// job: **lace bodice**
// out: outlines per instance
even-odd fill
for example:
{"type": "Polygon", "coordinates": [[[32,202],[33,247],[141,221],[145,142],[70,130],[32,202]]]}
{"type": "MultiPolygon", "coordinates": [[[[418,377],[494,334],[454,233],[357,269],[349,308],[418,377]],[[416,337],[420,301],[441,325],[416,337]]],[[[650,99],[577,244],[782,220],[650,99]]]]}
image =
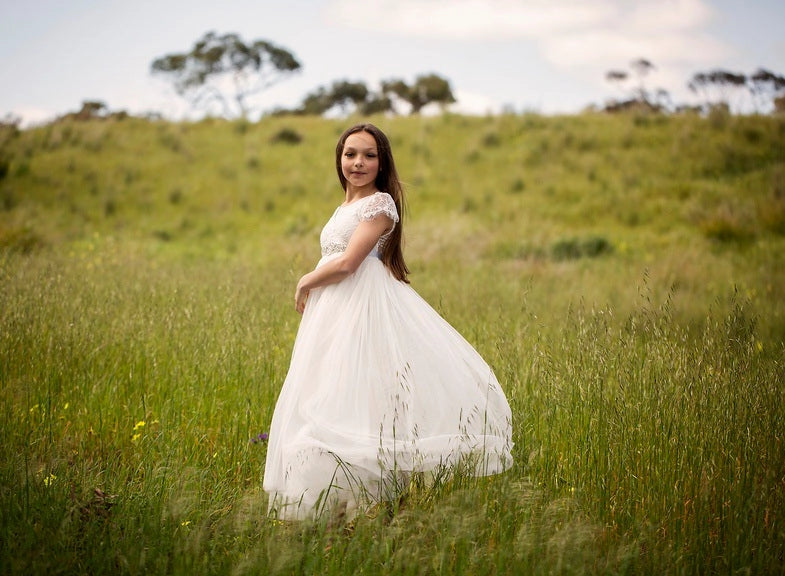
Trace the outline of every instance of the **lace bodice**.
{"type": "MultiPolygon", "coordinates": [[[[393,199],[388,193],[377,192],[366,197],[344,206],[339,206],[322,230],[320,238],[321,252],[323,257],[345,251],[353,233],[361,221],[371,220],[381,214],[388,216],[395,224],[400,220],[393,199]]],[[[389,237],[391,231],[385,234],[380,238],[371,254],[378,256],[382,248],[389,237]]]]}

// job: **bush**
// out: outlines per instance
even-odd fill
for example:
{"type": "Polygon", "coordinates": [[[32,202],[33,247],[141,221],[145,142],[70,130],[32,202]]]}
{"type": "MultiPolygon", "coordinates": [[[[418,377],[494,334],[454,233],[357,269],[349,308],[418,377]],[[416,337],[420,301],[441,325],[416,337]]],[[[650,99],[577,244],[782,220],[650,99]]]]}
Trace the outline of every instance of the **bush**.
{"type": "Polygon", "coordinates": [[[780,196],[772,195],[761,203],[759,207],[759,217],[763,227],[773,233],[780,235],[785,235],[785,196],[780,196]]]}
{"type": "Polygon", "coordinates": [[[270,138],[270,142],[277,145],[278,143],[294,145],[298,144],[304,139],[296,130],[289,128],[283,128],[270,138]]]}
{"type": "Polygon", "coordinates": [[[36,249],[42,247],[44,243],[42,238],[29,227],[19,227],[6,228],[0,227],[0,250],[4,251],[17,252],[24,254],[30,253],[36,249]]]}
{"type": "Polygon", "coordinates": [[[611,243],[603,237],[597,236],[593,236],[581,240],[574,238],[559,240],[552,245],[551,252],[552,258],[557,261],[581,259],[582,257],[593,258],[612,252],[613,248],[611,243]]]}
{"type": "Polygon", "coordinates": [[[704,236],[710,239],[724,243],[735,242],[743,242],[751,239],[752,235],[751,231],[737,212],[729,207],[725,206],[717,210],[712,214],[704,217],[699,223],[699,227],[704,236]]]}

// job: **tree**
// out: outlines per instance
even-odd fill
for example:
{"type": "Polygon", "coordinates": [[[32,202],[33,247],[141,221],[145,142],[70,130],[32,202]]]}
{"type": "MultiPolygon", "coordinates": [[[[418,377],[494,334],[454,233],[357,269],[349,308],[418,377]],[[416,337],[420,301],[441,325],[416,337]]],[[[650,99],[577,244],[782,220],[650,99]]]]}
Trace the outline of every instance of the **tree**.
{"type": "Polygon", "coordinates": [[[605,78],[607,82],[618,85],[621,90],[625,91],[624,85],[630,76],[627,72],[619,70],[611,70],[606,73],[605,78]]]}
{"type": "Polygon", "coordinates": [[[447,104],[455,102],[448,81],[436,74],[420,75],[412,86],[399,79],[383,81],[379,92],[371,92],[363,82],[335,81],[330,87],[320,87],[306,96],[299,108],[291,111],[279,110],[280,114],[288,113],[301,114],[322,115],[336,107],[340,107],[342,113],[347,114],[356,111],[366,115],[390,112],[395,112],[395,100],[409,103],[411,114],[417,114],[426,106],[432,103],[447,104]]]}
{"type": "Polygon", "coordinates": [[[411,114],[418,114],[427,104],[434,103],[445,105],[456,102],[447,80],[435,74],[417,76],[415,83],[410,86],[400,79],[393,79],[382,82],[382,94],[389,98],[393,96],[411,105],[411,114]]]}
{"type": "Polygon", "coordinates": [[[300,108],[293,110],[289,110],[288,113],[311,115],[319,116],[327,112],[333,105],[333,99],[331,94],[327,88],[323,87],[319,87],[313,92],[306,95],[300,108]]]}
{"type": "Polygon", "coordinates": [[[753,105],[756,111],[759,111],[768,104],[773,105],[778,96],[781,92],[785,91],[785,77],[779,76],[760,67],[749,79],[749,88],[753,101],[753,105]]]}
{"type": "Polygon", "coordinates": [[[345,114],[351,107],[359,108],[365,103],[369,93],[367,86],[362,82],[337,81],[332,84],[332,101],[334,106],[339,106],[345,114]]]}
{"type": "Polygon", "coordinates": [[[746,87],[747,79],[744,74],[735,73],[720,69],[716,69],[706,73],[699,72],[693,75],[692,80],[687,84],[690,90],[698,95],[703,97],[707,108],[721,107],[730,109],[731,105],[730,98],[732,93],[742,88],[746,87]]]}
{"type": "Polygon", "coordinates": [[[390,112],[394,111],[392,100],[383,94],[372,94],[363,104],[360,109],[363,114],[368,115],[390,112]]]}
{"type": "Polygon", "coordinates": [[[637,91],[638,99],[643,102],[649,102],[649,97],[647,89],[646,91],[644,80],[650,71],[654,70],[655,66],[649,61],[643,58],[639,58],[631,62],[630,66],[637,75],[639,80],[639,85],[637,91]]]}
{"type": "Polygon", "coordinates": [[[55,121],[70,121],[74,120],[79,121],[107,120],[108,119],[122,120],[128,117],[128,113],[123,110],[115,111],[111,111],[104,102],[95,100],[87,100],[82,102],[81,108],[75,112],[70,112],[58,117],[55,121]]]}
{"type": "Polygon", "coordinates": [[[190,52],[170,54],[156,59],[151,65],[151,73],[168,76],[172,80],[177,94],[189,100],[192,106],[210,111],[217,104],[225,117],[247,117],[252,108],[248,99],[301,69],[301,65],[292,53],[265,40],[257,40],[247,44],[236,34],[230,33],[219,36],[214,32],[209,32],[196,42],[190,52]]]}
{"type": "Polygon", "coordinates": [[[306,96],[300,108],[293,112],[300,114],[313,115],[321,115],[338,106],[345,115],[353,109],[363,110],[369,95],[369,90],[363,82],[353,82],[345,80],[335,81],[329,88],[320,87],[306,96]]]}
{"type": "Polygon", "coordinates": [[[605,105],[605,111],[639,110],[660,111],[668,108],[670,104],[670,96],[663,88],[656,89],[653,95],[646,89],[644,79],[655,67],[648,59],[640,58],[630,62],[630,67],[638,78],[638,86],[628,88],[624,86],[630,78],[630,74],[623,70],[609,70],[604,77],[609,82],[616,84],[623,90],[628,92],[629,99],[620,101],[612,100],[605,105]]]}

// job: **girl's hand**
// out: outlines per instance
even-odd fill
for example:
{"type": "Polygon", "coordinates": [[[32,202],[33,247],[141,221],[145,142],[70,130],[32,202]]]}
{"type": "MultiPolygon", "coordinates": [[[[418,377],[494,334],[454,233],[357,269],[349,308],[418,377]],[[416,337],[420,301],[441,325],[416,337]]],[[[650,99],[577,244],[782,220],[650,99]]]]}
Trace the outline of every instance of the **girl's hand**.
{"type": "Polygon", "coordinates": [[[295,293],[295,308],[298,313],[303,314],[309,292],[310,291],[302,287],[303,279],[301,279],[297,286],[295,293]]]}

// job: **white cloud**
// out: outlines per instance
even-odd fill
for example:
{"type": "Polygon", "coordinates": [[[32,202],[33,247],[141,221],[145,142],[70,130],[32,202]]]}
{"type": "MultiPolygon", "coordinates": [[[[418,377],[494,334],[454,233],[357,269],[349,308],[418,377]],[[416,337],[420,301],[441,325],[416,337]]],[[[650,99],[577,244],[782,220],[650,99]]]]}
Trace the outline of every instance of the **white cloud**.
{"type": "Polygon", "coordinates": [[[710,35],[708,29],[715,15],[708,0],[598,0],[590,2],[565,0],[365,0],[360,10],[355,0],[331,0],[328,18],[341,25],[376,32],[429,39],[500,40],[517,40],[533,42],[544,59],[561,71],[598,87],[604,84],[604,74],[610,69],[629,69],[630,62],[643,57],[655,64],[656,68],[647,84],[677,91],[682,90],[688,77],[696,67],[712,65],[732,55],[731,48],[710,35]]]}
{"type": "Polygon", "coordinates": [[[360,8],[355,0],[333,0],[327,11],[329,19],[342,25],[360,29],[385,31],[410,36],[459,39],[506,39],[566,32],[573,29],[599,24],[615,13],[613,3],[608,0],[597,0],[590,4],[576,0],[531,0],[524,3],[514,0],[366,0],[360,8]]]}
{"type": "Polygon", "coordinates": [[[524,2],[513,0],[366,0],[360,10],[355,0],[332,0],[327,13],[329,19],[344,26],[407,36],[436,39],[495,40],[527,39],[536,41],[546,58],[554,64],[568,68],[598,62],[608,66],[609,58],[618,57],[625,62],[632,58],[643,57],[653,60],[659,57],[671,60],[688,59],[694,63],[717,60],[728,53],[729,49],[703,31],[715,15],[706,0],[597,0],[590,3],[573,0],[531,0],[524,2]]]}
{"type": "Polygon", "coordinates": [[[629,23],[635,30],[644,30],[648,29],[677,31],[684,30],[690,31],[706,24],[713,18],[713,13],[705,0],[661,0],[657,2],[647,1],[634,3],[629,12],[629,23]]]}

